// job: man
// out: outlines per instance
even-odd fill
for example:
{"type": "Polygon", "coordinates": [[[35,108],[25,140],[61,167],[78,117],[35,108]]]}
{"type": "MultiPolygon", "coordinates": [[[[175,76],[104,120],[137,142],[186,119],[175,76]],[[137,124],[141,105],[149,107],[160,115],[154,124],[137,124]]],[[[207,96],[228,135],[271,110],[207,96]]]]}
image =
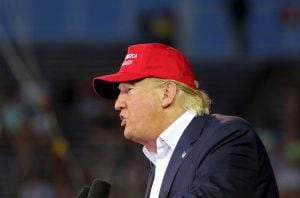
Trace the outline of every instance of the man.
{"type": "Polygon", "coordinates": [[[120,112],[121,126],[124,127],[124,137],[144,145],[143,152],[153,165],[149,178],[145,197],[155,198],[176,197],[227,198],[275,198],[279,197],[276,183],[271,165],[264,147],[260,140],[248,122],[240,118],[216,114],[209,114],[210,98],[202,91],[198,90],[198,84],[195,78],[190,65],[182,53],[172,47],[157,43],[131,45],[118,73],[93,78],[93,87],[96,93],[102,97],[116,99],[114,108],[120,112]]]}

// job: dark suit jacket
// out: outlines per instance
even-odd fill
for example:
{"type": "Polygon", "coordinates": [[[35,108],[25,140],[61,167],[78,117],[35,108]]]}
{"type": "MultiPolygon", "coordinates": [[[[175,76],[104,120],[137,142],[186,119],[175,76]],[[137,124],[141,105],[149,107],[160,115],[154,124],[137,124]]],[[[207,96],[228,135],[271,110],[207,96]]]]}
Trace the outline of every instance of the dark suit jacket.
{"type": "MultiPolygon", "coordinates": [[[[162,183],[159,198],[177,198],[181,197],[190,198],[194,197],[201,198],[277,198],[279,197],[276,183],[271,165],[264,147],[257,135],[247,121],[237,117],[214,114],[205,116],[195,117],[185,130],[177,145],[171,158],[162,183]]],[[[153,181],[154,171],[151,171],[145,197],[149,197],[149,192],[153,181]]]]}

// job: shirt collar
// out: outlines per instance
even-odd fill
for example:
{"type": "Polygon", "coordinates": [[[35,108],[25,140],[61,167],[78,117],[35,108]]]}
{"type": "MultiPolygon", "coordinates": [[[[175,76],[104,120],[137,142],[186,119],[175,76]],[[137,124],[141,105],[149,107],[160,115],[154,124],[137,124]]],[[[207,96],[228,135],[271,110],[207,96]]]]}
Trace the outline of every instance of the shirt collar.
{"type": "Polygon", "coordinates": [[[143,149],[144,155],[153,163],[155,164],[157,158],[164,158],[169,151],[173,152],[179,140],[185,129],[194,117],[197,114],[193,112],[189,110],[188,110],[175,120],[168,128],[163,131],[157,139],[156,141],[157,149],[157,153],[152,152],[148,150],[144,145],[143,149]]]}

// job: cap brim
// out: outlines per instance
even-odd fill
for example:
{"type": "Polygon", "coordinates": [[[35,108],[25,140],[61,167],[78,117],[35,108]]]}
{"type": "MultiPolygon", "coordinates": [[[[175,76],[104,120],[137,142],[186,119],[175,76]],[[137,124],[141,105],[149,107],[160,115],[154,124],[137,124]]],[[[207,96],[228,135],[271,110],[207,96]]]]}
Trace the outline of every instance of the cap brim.
{"type": "Polygon", "coordinates": [[[109,99],[115,99],[117,98],[119,93],[118,84],[122,82],[128,82],[142,79],[146,77],[146,76],[134,73],[120,73],[122,72],[118,73],[107,75],[96,77],[93,80],[93,88],[95,92],[99,96],[109,99]]]}

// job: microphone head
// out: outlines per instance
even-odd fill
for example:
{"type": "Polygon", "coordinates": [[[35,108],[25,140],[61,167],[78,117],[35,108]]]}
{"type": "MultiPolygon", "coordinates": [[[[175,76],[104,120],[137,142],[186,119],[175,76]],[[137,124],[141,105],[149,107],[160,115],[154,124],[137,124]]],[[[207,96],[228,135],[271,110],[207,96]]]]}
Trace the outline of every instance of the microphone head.
{"type": "Polygon", "coordinates": [[[94,179],[90,188],[87,198],[107,198],[109,194],[111,185],[108,183],[99,179],[94,179]]]}
{"type": "Polygon", "coordinates": [[[89,186],[84,186],[79,193],[77,197],[78,198],[87,198],[90,188],[89,186]]]}

